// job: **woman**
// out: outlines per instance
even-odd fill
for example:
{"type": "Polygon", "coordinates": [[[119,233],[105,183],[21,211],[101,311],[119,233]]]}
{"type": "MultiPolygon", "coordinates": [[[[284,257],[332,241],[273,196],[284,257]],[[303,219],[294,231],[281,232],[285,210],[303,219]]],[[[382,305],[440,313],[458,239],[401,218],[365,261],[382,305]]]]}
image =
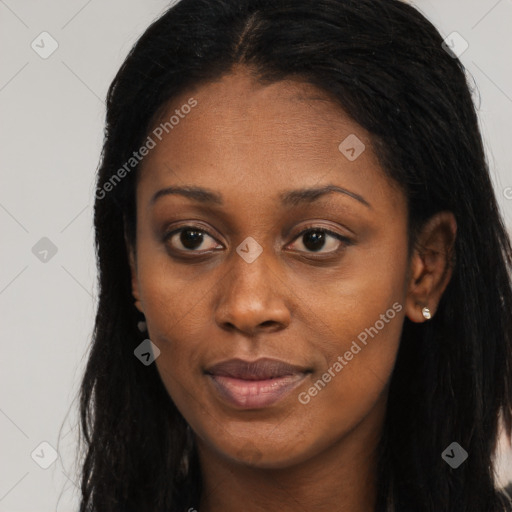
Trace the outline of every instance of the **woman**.
{"type": "Polygon", "coordinates": [[[106,134],[96,193],[95,221],[100,293],[93,343],[81,390],[81,412],[85,457],[83,465],[81,511],[302,511],[510,511],[512,506],[496,485],[492,464],[501,417],[509,438],[512,430],[512,324],[511,247],[493,192],[474,109],[462,65],[449,51],[435,28],[411,6],[396,0],[182,0],[149,27],[125,60],[108,93],[106,134]]]}

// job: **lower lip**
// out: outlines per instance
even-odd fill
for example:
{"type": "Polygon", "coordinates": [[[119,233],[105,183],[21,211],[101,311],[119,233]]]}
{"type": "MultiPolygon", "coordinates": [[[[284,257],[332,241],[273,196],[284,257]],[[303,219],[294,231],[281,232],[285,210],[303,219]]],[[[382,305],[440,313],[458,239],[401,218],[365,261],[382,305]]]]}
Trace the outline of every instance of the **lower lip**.
{"type": "Polygon", "coordinates": [[[298,374],[288,375],[282,377],[264,380],[246,380],[217,375],[208,375],[214,384],[216,389],[219,393],[229,404],[242,409],[255,409],[267,407],[274,404],[281,399],[293,391],[305,378],[307,374],[299,373],[298,374]]]}

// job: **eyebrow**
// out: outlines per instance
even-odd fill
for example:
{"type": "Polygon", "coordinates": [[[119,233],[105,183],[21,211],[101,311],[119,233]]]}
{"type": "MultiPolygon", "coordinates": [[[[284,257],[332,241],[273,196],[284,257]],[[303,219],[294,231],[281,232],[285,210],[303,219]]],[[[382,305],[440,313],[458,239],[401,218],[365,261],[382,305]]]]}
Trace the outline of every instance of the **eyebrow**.
{"type": "Polygon", "coordinates": [[[326,185],[315,188],[309,188],[287,191],[281,194],[280,195],[281,200],[284,205],[289,205],[293,206],[305,202],[312,202],[329,193],[336,192],[346,195],[358,201],[367,207],[371,209],[371,204],[361,196],[344,188],[334,185],[326,185]]]}
{"type": "MultiPolygon", "coordinates": [[[[338,186],[332,184],[314,188],[307,188],[285,191],[279,195],[281,202],[284,206],[295,206],[302,203],[311,203],[325,195],[334,192],[340,193],[348,196],[358,201],[370,209],[372,208],[371,204],[360,195],[338,186]]],[[[172,186],[160,190],[155,193],[150,201],[151,206],[161,197],[169,195],[180,195],[204,204],[219,205],[223,205],[224,202],[221,194],[211,190],[196,186],[172,186]]]]}

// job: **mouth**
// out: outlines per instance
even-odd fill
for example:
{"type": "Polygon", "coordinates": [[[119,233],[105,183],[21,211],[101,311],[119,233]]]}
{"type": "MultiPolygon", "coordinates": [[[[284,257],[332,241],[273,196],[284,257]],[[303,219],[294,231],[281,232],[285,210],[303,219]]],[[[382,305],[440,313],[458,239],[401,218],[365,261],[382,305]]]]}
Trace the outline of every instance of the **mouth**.
{"type": "Polygon", "coordinates": [[[292,392],[306,377],[312,370],[289,364],[283,361],[272,359],[265,358],[250,362],[239,359],[232,359],[215,365],[207,369],[205,373],[213,384],[213,387],[222,400],[239,409],[258,409],[271,406],[292,392]]]}

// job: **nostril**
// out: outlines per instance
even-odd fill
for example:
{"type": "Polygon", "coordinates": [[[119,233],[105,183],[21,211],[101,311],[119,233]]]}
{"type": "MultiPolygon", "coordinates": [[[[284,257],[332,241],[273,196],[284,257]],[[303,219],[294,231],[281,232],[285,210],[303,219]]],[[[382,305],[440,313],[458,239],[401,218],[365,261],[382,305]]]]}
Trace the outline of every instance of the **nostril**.
{"type": "Polygon", "coordinates": [[[279,330],[283,328],[284,326],[283,324],[277,321],[272,320],[268,320],[263,322],[259,324],[259,328],[264,330],[267,332],[274,332],[279,330]]]}

